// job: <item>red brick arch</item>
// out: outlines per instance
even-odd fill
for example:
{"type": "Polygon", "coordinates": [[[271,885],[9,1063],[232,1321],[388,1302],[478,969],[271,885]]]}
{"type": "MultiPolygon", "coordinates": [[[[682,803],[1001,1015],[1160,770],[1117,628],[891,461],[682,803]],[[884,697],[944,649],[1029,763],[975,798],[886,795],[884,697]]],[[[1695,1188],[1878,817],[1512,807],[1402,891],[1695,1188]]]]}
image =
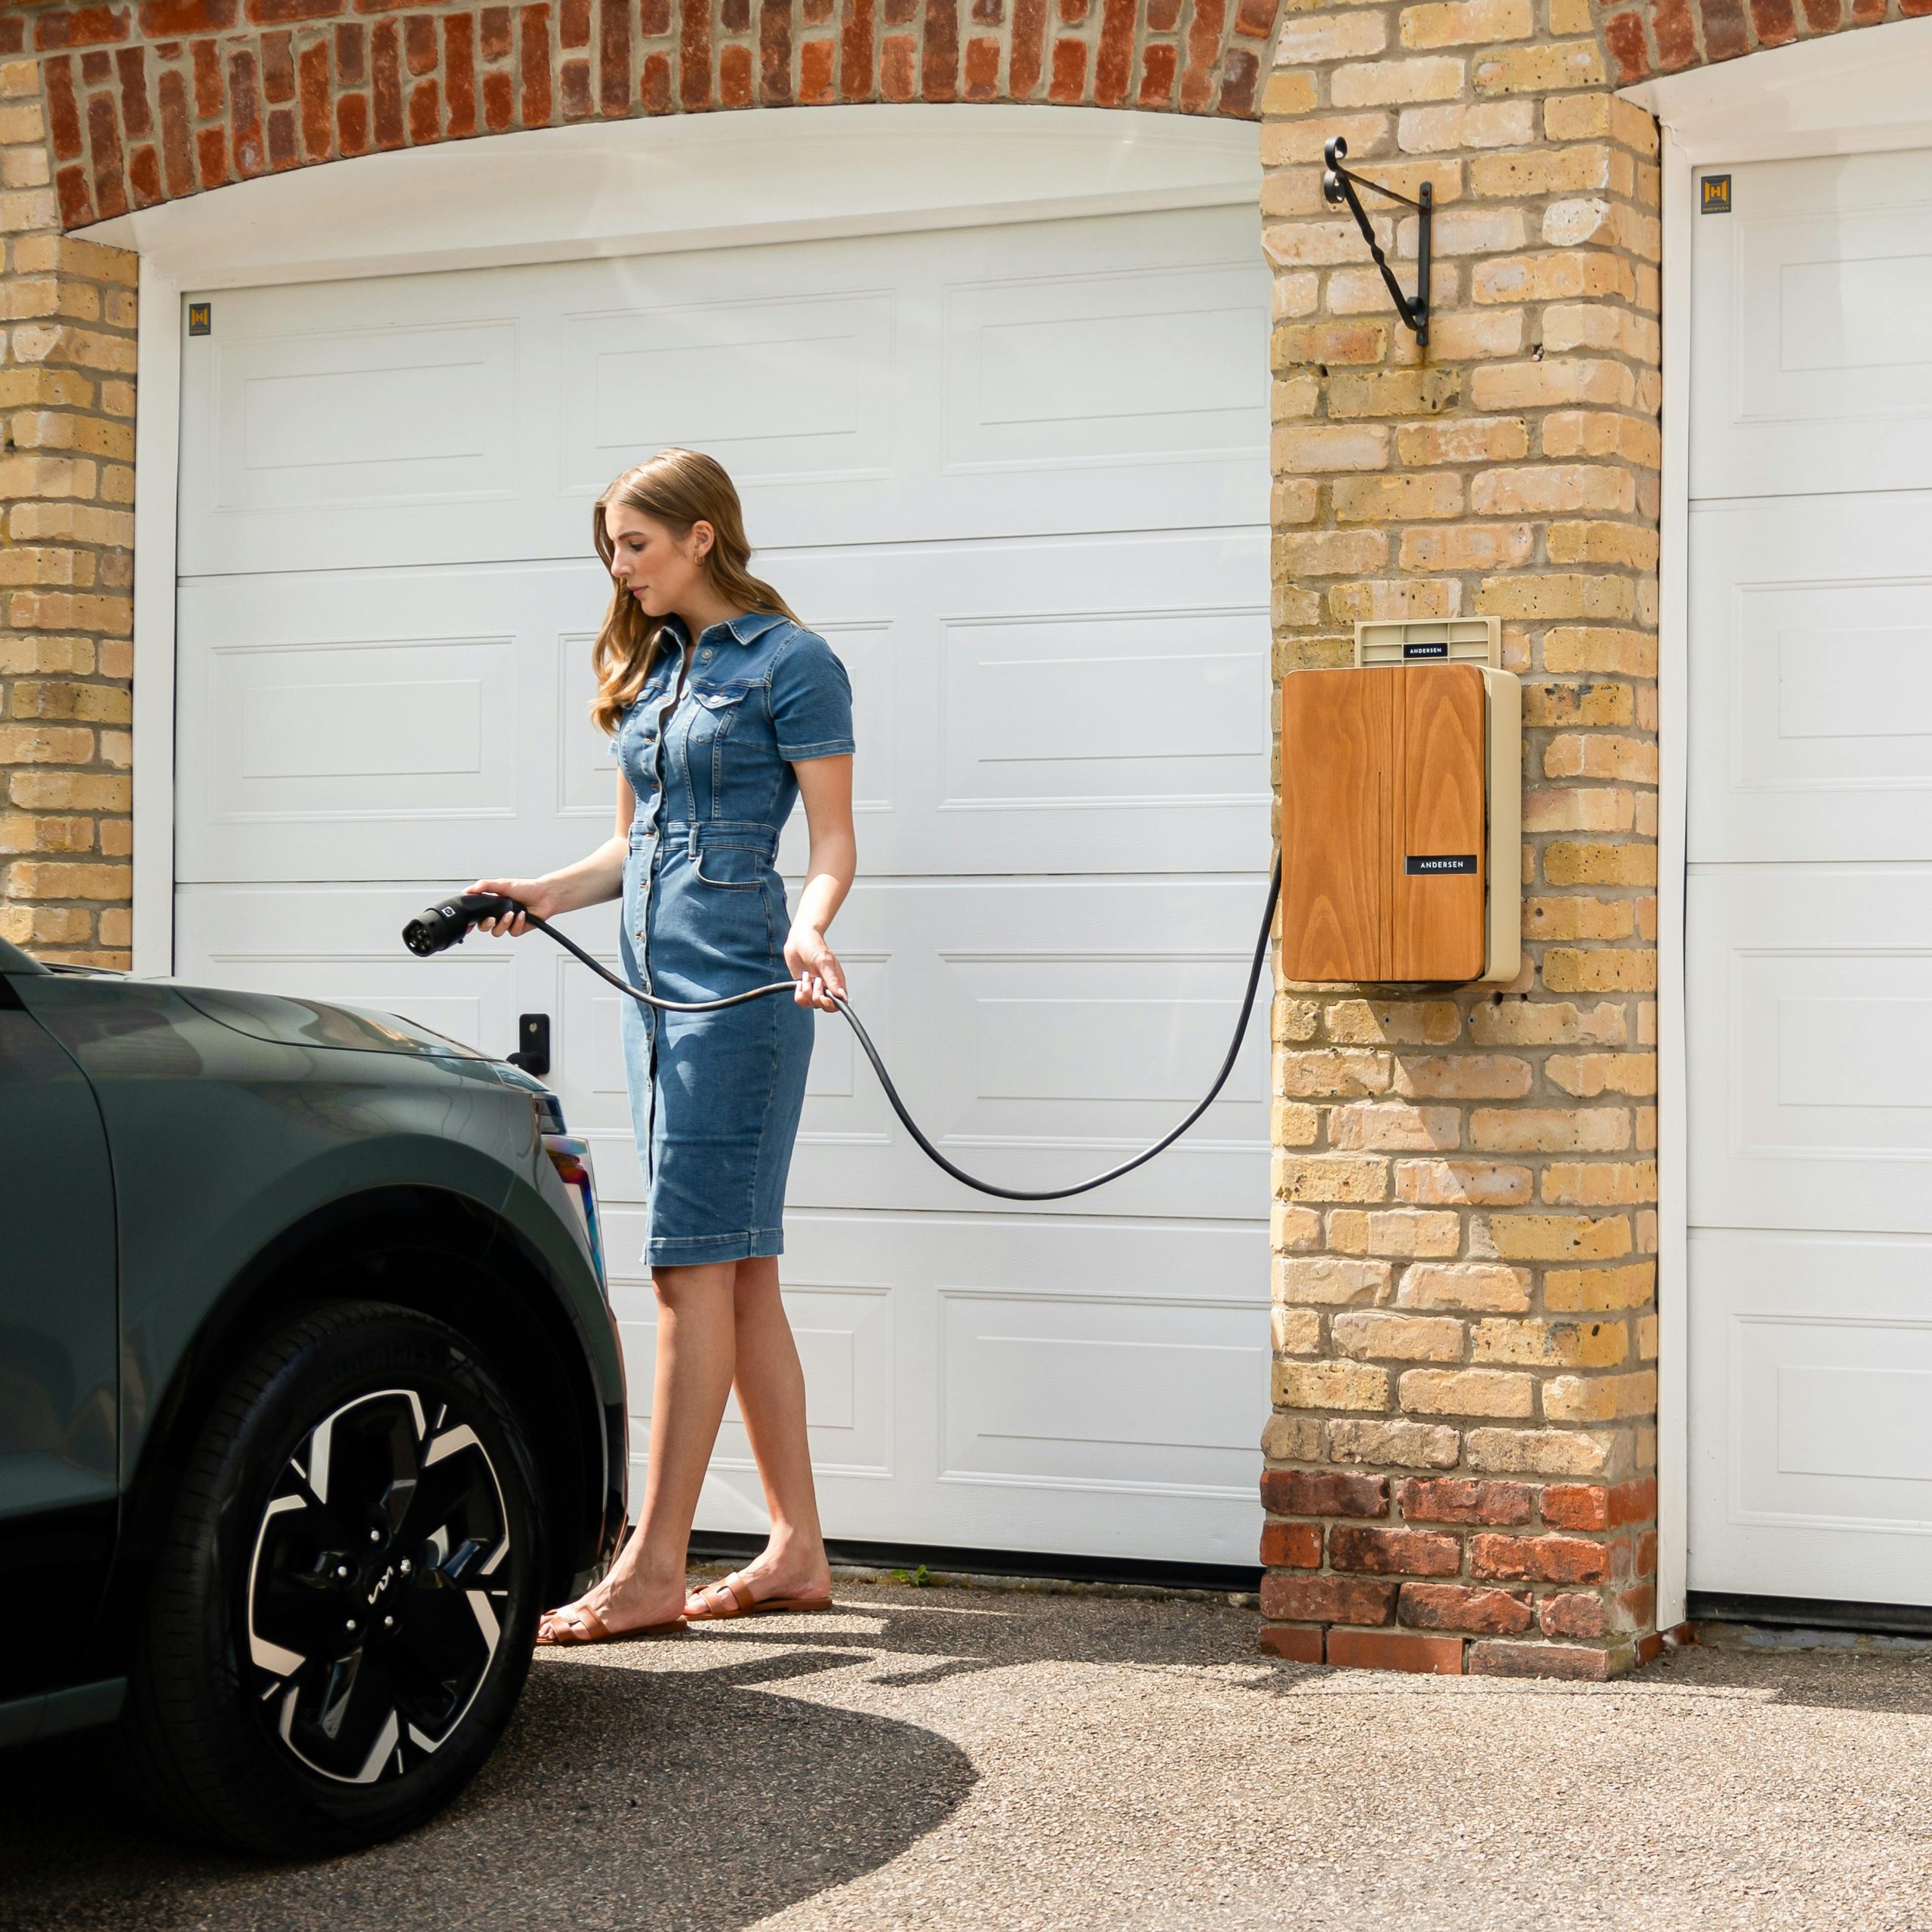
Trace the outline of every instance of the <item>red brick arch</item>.
{"type": "Polygon", "coordinates": [[[35,53],[44,58],[49,131],[61,220],[69,229],[241,180],[365,153],[519,129],[721,109],[883,101],[1046,103],[1254,118],[1278,0],[124,0],[122,5],[17,0],[0,24],[0,57],[35,53]]]}
{"type": "Polygon", "coordinates": [[[1893,20],[1932,14],[1932,0],[1611,0],[1599,8],[1599,26],[1611,73],[1621,84],[1733,59],[1755,51],[1893,20]]]}

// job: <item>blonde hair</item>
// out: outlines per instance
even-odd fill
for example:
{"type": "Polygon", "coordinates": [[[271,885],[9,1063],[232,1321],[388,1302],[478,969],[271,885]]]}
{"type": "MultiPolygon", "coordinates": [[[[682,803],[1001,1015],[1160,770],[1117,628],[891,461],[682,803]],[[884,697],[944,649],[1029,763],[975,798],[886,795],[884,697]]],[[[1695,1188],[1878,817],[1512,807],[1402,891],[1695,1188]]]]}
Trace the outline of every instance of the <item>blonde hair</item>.
{"type": "MultiPolygon", "coordinates": [[[[773,613],[797,620],[775,589],[749,573],[751,553],[738,495],[724,468],[709,455],[672,447],[622,474],[600,495],[593,509],[593,542],[607,569],[615,550],[606,528],[605,510],[614,503],[630,506],[666,526],[681,542],[700,520],[712,525],[715,542],[705,560],[713,588],[728,601],[746,611],[773,613]]],[[[623,712],[635,701],[654,662],[666,620],[648,616],[623,586],[617,585],[592,651],[597,689],[590,710],[593,721],[607,734],[614,734],[623,712]]]]}

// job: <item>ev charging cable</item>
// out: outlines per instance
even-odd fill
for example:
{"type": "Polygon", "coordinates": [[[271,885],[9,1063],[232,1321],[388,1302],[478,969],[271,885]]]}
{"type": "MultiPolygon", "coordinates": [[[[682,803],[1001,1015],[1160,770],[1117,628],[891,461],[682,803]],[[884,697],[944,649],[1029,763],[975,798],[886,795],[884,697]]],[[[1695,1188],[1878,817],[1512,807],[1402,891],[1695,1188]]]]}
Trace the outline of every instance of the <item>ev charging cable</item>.
{"type": "MultiPolygon", "coordinates": [[[[1179,1123],[1155,1143],[1120,1164],[1072,1185],[1041,1190],[1006,1187],[971,1175],[947,1158],[924,1133],[904,1103],[868,1032],[848,998],[838,993],[829,995],[858,1039],[896,1115],[923,1152],[944,1172],[968,1186],[989,1195],[1021,1201],[1058,1200],[1090,1191],[1131,1173],[1172,1146],[1199,1120],[1218,1096],[1234,1067],[1266,963],[1269,941],[1281,888],[1281,865],[1278,853],[1236,1025],[1226,1055],[1207,1093],[1179,1123]]],[[[613,973],[573,940],[512,900],[493,894],[470,892],[434,906],[403,928],[404,943],[417,955],[426,958],[462,942],[475,924],[521,911],[531,927],[542,931],[607,983],[640,1003],[667,1012],[691,1014],[720,1011],[766,997],[796,994],[797,982],[783,980],[717,999],[688,1002],[670,1000],[647,992],[613,973]]]]}

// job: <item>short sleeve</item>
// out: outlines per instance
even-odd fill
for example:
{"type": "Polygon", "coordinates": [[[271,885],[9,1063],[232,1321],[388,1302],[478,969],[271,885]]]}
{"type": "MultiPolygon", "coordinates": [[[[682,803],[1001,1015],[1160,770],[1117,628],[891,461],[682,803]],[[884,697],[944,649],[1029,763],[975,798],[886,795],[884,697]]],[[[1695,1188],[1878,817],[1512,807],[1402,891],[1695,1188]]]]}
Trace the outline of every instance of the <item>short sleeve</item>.
{"type": "Polygon", "coordinates": [[[770,685],[770,703],[779,756],[790,762],[855,752],[851,688],[845,667],[826,642],[815,633],[801,630],[786,645],[774,660],[770,685]]]}

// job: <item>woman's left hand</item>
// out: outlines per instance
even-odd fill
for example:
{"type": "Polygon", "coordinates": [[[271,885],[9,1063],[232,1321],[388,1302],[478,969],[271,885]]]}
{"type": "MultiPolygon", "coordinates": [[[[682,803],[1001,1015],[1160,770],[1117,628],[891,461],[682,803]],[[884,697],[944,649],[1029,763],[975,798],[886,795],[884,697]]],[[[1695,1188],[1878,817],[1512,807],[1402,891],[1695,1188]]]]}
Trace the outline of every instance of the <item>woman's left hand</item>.
{"type": "Polygon", "coordinates": [[[784,952],[787,966],[797,983],[796,1002],[828,1011],[838,1011],[833,995],[843,995],[846,990],[842,968],[821,932],[810,928],[795,925],[788,937],[784,952]]]}

